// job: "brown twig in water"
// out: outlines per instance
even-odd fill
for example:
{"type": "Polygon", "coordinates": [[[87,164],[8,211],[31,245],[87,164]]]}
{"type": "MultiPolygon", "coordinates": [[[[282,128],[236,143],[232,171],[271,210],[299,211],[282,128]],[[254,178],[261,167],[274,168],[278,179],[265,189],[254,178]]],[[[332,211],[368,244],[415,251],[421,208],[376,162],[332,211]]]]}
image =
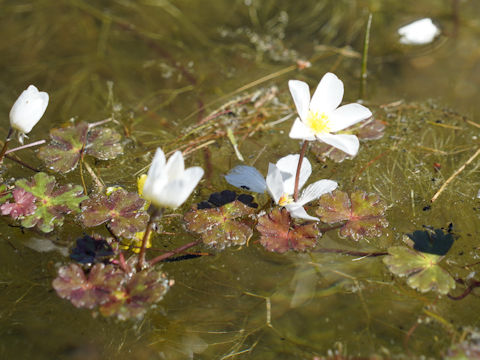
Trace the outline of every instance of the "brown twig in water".
{"type": "Polygon", "coordinates": [[[432,204],[440,195],[443,192],[450,182],[452,182],[454,178],[464,170],[466,166],[472,162],[480,153],[480,147],[475,153],[475,154],[468,159],[465,163],[450,176],[435,194],[432,198],[431,200],[432,204]]]}

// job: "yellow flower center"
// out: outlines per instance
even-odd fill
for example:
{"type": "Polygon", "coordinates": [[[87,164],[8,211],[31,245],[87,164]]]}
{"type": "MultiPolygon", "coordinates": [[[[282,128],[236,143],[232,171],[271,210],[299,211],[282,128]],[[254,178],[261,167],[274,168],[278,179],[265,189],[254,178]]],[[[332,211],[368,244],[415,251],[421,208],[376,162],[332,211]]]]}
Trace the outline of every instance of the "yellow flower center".
{"type": "Polygon", "coordinates": [[[310,110],[307,116],[306,123],[307,126],[316,134],[321,134],[330,133],[331,131],[330,125],[330,121],[328,117],[324,112],[320,113],[313,111],[310,110]]]}
{"type": "Polygon", "coordinates": [[[280,206],[284,206],[293,202],[294,202],[293,198],[287,194],[283,194],[280,198],[278,203],[280,206]]]}

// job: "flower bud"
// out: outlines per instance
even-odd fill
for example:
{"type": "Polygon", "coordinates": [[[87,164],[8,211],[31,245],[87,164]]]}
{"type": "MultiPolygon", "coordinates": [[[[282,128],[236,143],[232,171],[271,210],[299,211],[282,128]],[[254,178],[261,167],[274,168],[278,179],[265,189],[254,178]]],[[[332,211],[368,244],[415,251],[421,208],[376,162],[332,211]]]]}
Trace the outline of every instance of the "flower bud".
{"type": "Polygon", "coordinates": [[[22,92],[12,107],[9,115],[10,119],[10,124],[13,129],[18,130],[22,134],[26,134],[30,132],[43,115],[47,107],[49,99],[49,95],[45,92],[39,92],[37,88],[33,85],[30,85],[27,89],[22,92]]]}

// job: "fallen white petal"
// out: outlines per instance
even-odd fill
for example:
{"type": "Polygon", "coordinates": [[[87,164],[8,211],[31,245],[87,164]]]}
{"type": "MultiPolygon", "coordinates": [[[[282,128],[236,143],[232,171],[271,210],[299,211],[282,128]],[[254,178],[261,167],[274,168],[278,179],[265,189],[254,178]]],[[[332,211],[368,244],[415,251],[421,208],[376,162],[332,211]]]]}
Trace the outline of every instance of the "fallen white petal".
{"type": "Polygon", "coordinates": [[[436,36],[440,34],[440,29],[434,24],[430,18],[425,18],[413,22],[398,29],[398,33],[400,36],[400,43],[407,45],[420,45],[427,44],[432,42],[436,36]]]}
{"type": "Polygon", "coordinates": [[[226,181],[230,184],[236,187],[259,193],[265,192],[266,188],[266,182],[264,178],[257,169],[251,166],[239,165],[232,169],[225,177],[226,181]]]}

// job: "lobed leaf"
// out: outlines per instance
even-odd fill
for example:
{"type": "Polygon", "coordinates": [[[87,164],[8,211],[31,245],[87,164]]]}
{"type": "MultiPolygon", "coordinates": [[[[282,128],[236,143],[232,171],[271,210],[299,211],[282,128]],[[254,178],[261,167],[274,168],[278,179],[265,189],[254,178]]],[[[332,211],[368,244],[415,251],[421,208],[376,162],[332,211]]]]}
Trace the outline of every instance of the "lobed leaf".
{"type": "Polygon", "coordinates": [[[257,230],[261,233],[260,243],[269,251],[283,253],[289,250],[301,251],[305,251],[315,246],[317,239],[322,235],[317,228],[316,223],[312,223],[301,225],[294,224],[289,213],[285,208],[276,208],[269,214],[263,215],[258,219],[257,230]]]}
{"type": "Polygon", "coordinates": [[[388,249],[389,255],[384,258],[383,261],[391,272],[398,276],[407,277],[407,284],[411,287],[421,292],[435,291],[439,293],[444,294],[455,288],[455,282],[452,276],[443,268],[438,264],[444,257],[439,255],[423,253],[404,246],[395,246],[388,249]]]}
{"type": "Polygon", "coordinates": [[[144,231],[149,220],[149,216],[144,209],[145,200],[141,199],[137,193],[129,192],[121,188],[114,191],[109,195],[99,194],[95,194],[81,204],[82,212],[81,217],[83,224],[87,227],[93,227],[108,222],[108,227],[116,237],[134,238],[136,233],[144,231]]]}
{"type": "Polygon", "coordinates": [[[354,192],[349,196],[343,192],[336,190],[333,192],[322,196],[319,200],[319,204],[316,213],[319,217],[321,221],[330,224],[345,221],[347,222],[340,228],[339,233],[341,237],[348,237],[356,241],[365,238],[382,236],[382,229],[388,226],[388,222],[385,218],[386,205],[377,194],[368,194],[363,191],[358,191],[354,192]]]}
{"type": "Polygon", "coordinates": [[[199,209],[195,205],[191,210],[185,214],[184,219],[188,230],[201,234],[204,244],[221,249],[228,246],[245,244],[253,234],[252,228],[247,221],[240,218],[253,214],[256,210],[236,200],[220,207],[214,208],[199,209]]]}
{"type": "Polygon", "coordinates": [[[57,278],[53,280],[52,286],[56,291],[59,297],[69,300],[75,307],[92,309],[111,300],[112,294],[121,290],[122,286],[125,281],[125,274],[111,265],[105,265],[100,263],[94,265],[87,276],[81,266],[72,263],[68,266],[64,266],[59,269],[57,278]]]}
{"type": "Polygon", "coordinates": [[[86,235],[85,236],[76,240],[76,247],[73,248],[70,257],[71,259],[83,264],[92,264],[102,262],[108,262],[113,255],[114,255],[114,251],[108,242],[100,237],[93,237],[86,235]]]}
{"type": "Polygon", "coordinates": [[[46,174],[41,172],[36,174],[30,181],[23,179],[17,180],[15,184],[17,188],[21,188],[37,197],[36,206],[36,210],[30,215],[24,216],[21,222],[22,226],[29,228],[36,226],[40,230],[44,232],[49,232],[53,230],[56,225],[63,225],[64,215],[79,212],[79,203],[88,198],[83,195],[83,189],[81,186],[68,184],[63,186],[57,187],[55,178],[46,174]]]}
{"type": "Polygon", "coordinates": [[[85,147],[86,153],[98,159],[103,160],[108,160],[115,159],[119,155],[123,153],[123,146],[120,142],[122,138],[120,134],[116,130],[109,128],[93,128],[88,134],[87,143],[85,147]]]}

